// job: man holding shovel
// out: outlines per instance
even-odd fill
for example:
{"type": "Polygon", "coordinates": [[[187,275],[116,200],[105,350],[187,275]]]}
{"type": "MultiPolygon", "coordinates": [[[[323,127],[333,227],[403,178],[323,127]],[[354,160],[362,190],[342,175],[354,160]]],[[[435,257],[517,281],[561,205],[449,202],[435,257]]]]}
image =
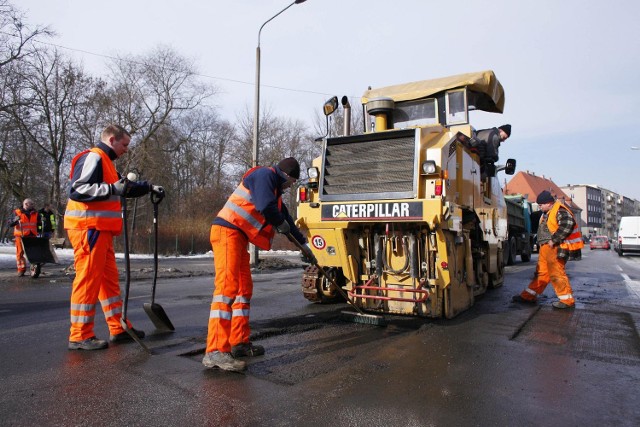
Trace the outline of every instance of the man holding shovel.
{"type": "MultiPolygon", "coordinates": [[[[123,302],[120,295],[119,277],[113,245],[113,238],[122,232],[121,197],[139,197],[162,189],[143,181],[133,182],[121,178],[115,168],[114,161],[127,152],[131,137],[125,129],[118,125],[109,125],[102,132],[101,141],[94,147],[75,156],[71,163],[69,200],[64,217],[64,226],[74,250],[74,263],[76,274],[72,287],[70,312],[71,324],[68,348],[72,350],[96,350],[108,348],[107,342],[96,337],[93,330],[96,305],[99,300],[109,329],[111,342],[131,341],[132,337],[124,330],[120,323],[123,302]]],[[[128,326],[141,339],[145,333],[128,326]]]]}
{"type": "MultiPolygon", "coordinates": [[[[250,335],[249,316],[253,285],[250,269],[250,260],[247,247],[250,242],[262,250],[269,250],[276,230],[280,233],[286,234],[290,233],[300,244],[306,244],[306,239],[295,225],[281,197],[284,190],[290,187],[300,177],[300,167],[297,160],[291,157],[283,159],[274,167],[255,167],[246,172],[241,182],[213,221],[210,234],[210,239],[214,253],[215,277],[215,285],[208,324],[208,332],[206,352],[202,362],[205,367],[233,371],[241,371],[246,369],[246,362],[236,359],[245,356],[258,356],[264,354],[264,348],[249,341],[250,335]]],[[[310,249],[307,253],[312,257],[310,249]]]]}

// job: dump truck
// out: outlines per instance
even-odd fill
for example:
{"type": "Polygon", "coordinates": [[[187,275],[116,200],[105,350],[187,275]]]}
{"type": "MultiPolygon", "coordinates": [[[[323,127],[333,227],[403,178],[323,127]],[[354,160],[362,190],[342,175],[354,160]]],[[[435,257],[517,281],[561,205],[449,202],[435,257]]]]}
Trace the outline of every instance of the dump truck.
{"type": "Polygon", "coordinates": [[[508,216],[507,220],[508,228],[508,238],[503,252],[506,265],[513,265],[518,254],[523,262],[529,262],[531,258],[531,254],[533,250],[532,215],[532,204],[523,195],[517,194],[515,195],[505,195],[508,216]]]}
{"type": "MultiPolygon", "coordinates": [[[[308,181],[297,188],[297,224],[307,235],[318,264],[306,267],[302,279],[302,293],[309,301],[320,303],[338,300],[343,292],[336,292],[335,285],[345,291],[351,303],[364,311],[434,318],[452,318],[472,306],[476,298],[489,288],[502,286],[504,278],[504,246],[508,235],[506,206],[497,175],[501,171],[513,175],[516,161],[510,158],[504,166],[483,161],[474,147],[475,130],[468,120],[473,109],[502,114],[504,106],[504,89],[492,71],[484,71],[367,90],[361,100],[365,121],[363,133],[353,135],[349,127],[350,105],[347,97],[342,98],[345,128],[342,135],[323,138],[321,156],[313,160],[308,170],[308,181]]],[[[323,106],[327,117],[339,110],[336,96],[323,106]]]]}

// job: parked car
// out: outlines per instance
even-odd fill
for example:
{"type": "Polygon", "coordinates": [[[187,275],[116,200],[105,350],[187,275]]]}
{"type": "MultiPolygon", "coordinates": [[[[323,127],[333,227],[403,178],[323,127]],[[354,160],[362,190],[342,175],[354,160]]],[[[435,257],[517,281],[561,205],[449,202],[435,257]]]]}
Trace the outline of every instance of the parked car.
{"type": "Polygon", "coordinates": [[[595,236],[591,238],[590,243],[590,248],[591,250],[596,249],[601,249],[610,250],[611,246],[610,247],[610,242],[607,236],[595,236]]]}

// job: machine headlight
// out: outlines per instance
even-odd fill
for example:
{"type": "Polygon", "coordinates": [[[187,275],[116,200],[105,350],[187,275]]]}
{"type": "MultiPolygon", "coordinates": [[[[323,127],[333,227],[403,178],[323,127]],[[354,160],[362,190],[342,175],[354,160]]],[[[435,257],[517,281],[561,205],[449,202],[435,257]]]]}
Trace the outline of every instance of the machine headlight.
{"type": "Polygon", "coordinates": [[[312,168],[308,168],[307,172],[310,179],[317,179],[319,175],[319,173],[318,168],[314,167],[310,167],[312,168]]]}
{"type": "Polygon", "coordinates": [[[436,165],[435,161],[431,160],[426,160],[422,165],[422,169],[423,173],[428,174],[432,174],[436,173],[436,165]]]}

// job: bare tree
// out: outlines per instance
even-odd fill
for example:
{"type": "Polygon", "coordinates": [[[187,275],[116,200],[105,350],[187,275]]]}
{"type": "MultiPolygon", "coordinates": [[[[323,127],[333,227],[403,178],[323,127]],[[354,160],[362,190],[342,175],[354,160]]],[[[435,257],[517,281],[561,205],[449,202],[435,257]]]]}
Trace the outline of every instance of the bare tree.
{"type": "Polygon", "coordinates": [[[27,191],[28,178],[24,172],[29,169],[28,160],[34,160],[31,146],[25,145],[15,133],[16,128],[12,120],[11,110],[17,107],[20,100],[16,95],[20,90],[21,82],[16,72],[23,60],[33,54],[36,49],[34,42],[53,34],[48,28],[28,25],[22,12],[6,0],[0,0],[0,139],[0,195],[0,209],[3,213],[0,219],[4,222],[4,212],[8,211],[14,200],[21,200],[27,191]]]}
{"type": "Polygon", "coordinates": [[[23,81],[23,106],[13,109],[13,116],[24,139],[30,144],[35,144],[45,156],[49,168],[31,172],[46,178],[50,185],[47,198],[58,209],[65,204],[66,200],[62,193],[61,179],[63,163],[69,160],[68,148],[72,141],[81,139],[74,118],[76,117],[75,110],[86,101],[85,95],[92,80],[86,78],[83,71],[70,60],[61,55],[57,50],[35,52],[22,69],[21,77],[23,81]]]}
{"type": "Polygon", "coordinates": [[[202,84],[197,78],[196,71],[193,63],[167,47],[158,47],[146,56],[121,56],[111,66],[110,119],[130,129],[136,143],[134,152],[129,161],[138,166],[151,161],[157,155],[156,150],[175,151],[183,140],[180,139],[154,138],[162,127],[171,125],[172,120],[176,120],[182,115],[196,108],[216,93],[216,89],[210,85],[202,84]]]}
{"type": "Polygon", "coordinates": [[[21,59],[33,53],[34,49],[33,43],[39,39],[44,37],[48,37],[54,34],[49,28],[40,26],[31,27],[27,24],[24,14],[7,0],[0,0],[0,69],[10,63],[21,59]]]}

